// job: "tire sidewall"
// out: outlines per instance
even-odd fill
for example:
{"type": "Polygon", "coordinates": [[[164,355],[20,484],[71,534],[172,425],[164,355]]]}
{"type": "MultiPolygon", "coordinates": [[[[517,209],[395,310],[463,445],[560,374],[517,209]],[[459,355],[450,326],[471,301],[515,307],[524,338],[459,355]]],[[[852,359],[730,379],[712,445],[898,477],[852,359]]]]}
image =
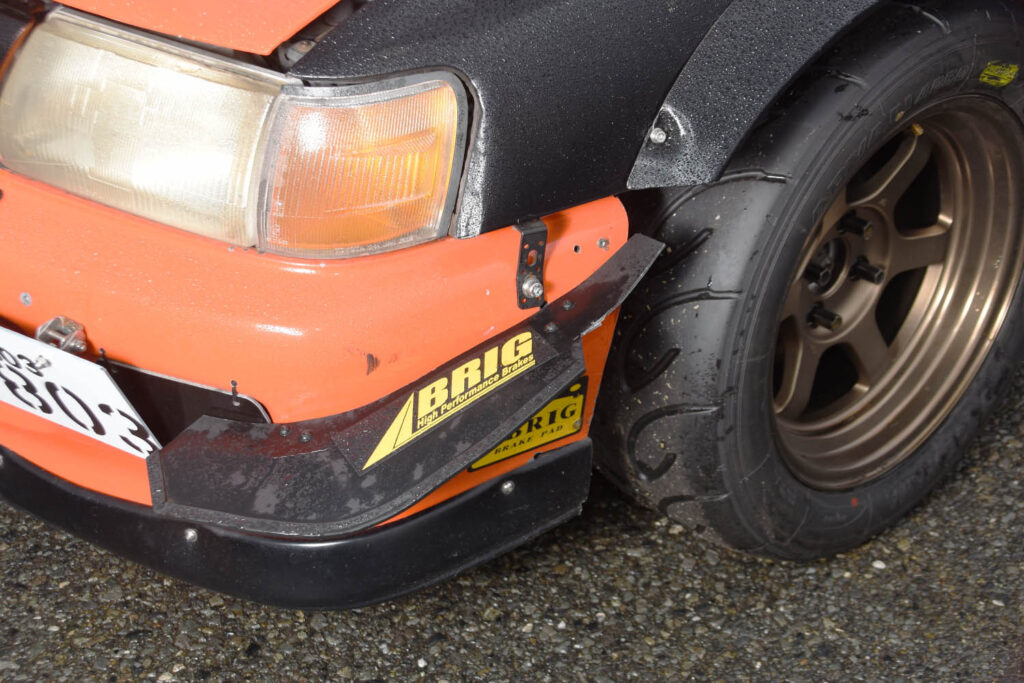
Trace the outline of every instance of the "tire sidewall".
{"type": "Polygon", "coordinates": [[[1007,31],[988,23],[972,31],[964,26],[937,38],[935,26],[924,34],[907,32],[906,42],[881,58],[868,54],[843,56],[844,64],[868,63],[863,81],[878,84],[865,91],[856,86],[841,88],[824,78],[808,89],[782,119],[761,130],[733,166],[758,166],[788,175],[791,180],[776,195],[771,206],[760,208],[764,248],[751,256],[745,297],[720,352],[725,362],[720,379],[723,403],[718,435],[724,482],[750,535],[763,540],[768,554],[811,557],[859,544],[908,511],[955,466],[969,440],[999,396],[999,388],[1017,362],[1024,332],[1021,316],[1022,286],[1016,290],[1008,315],[983,365],[958,404],[930,437],[902,463],[879,478],[846,492],[815,491],[792,476],[777,445],[770,393],[773,358],[779,311],[808,234],[867,157],[924,108],[960,95],[977,94],[1001,100],[1020,115],[1020,87],[1018,83],[999,89],[978,80],[989,61],[1020,62],[1019,47],[1007,31]]]}

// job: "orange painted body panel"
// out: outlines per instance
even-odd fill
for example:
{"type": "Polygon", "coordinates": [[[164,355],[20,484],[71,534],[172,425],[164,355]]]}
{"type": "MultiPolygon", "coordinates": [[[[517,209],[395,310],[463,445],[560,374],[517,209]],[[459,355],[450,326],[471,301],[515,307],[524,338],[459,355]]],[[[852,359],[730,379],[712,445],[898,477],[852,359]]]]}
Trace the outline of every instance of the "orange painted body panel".
{"type": "Polygon", "coordinates": [[[0,404],[0,443],[42,468],[79,486],[143,505],[151,505],[152,501],[145,460],[122,451],[4,403],[0,404]]]}
{"type": "MultiPolygon", "coordinates": [[[[0,317],[27,333],[59,314],[84,324],[92,356],[102,348],[110,359],[187,381],[229,390],[234,379],[240,392],[262,402],[276,423],[331,415],[368,404],[420,378],[470,348],[519,323],[533,313],[516,306],[515,279],[520,234],[511,227],[466,240],[446,239],[386,254],[347,260],[311,261],[260,254],[187,233],[110,209],[0,170],[0,230],[5,246],[0,255],[0,317]],[[31,294],[31,306],[20,303],[22,292],[31,294]]],[[[627,238],[626,217],[620,203],[611,197],[547,217],[550,238],[544,280],[550,300],[563,295],[595,271],[627,238]],[[595,246],[601,237],[611,241],[608,251],[595,246]]],[[[42,435],[25,436],[19,449],[5,439],[20,412],[0,412],[0,440],[39,466],[84,487],[136,502],[149,503],[148,483],[133,457],[84,438],[61,457],[42,435]],[[102,475],[93,476],[80,461],[102,463],[102,475]],[[120,457],[127,464],[109,465],[120,457]]]]}
{"type": "Polygon", "coordinates": [[[336,0],[63,0],[62,4],[119,22],[144,29],[227,48],[264,55],[268,54],[334,5],[336,0]]]}

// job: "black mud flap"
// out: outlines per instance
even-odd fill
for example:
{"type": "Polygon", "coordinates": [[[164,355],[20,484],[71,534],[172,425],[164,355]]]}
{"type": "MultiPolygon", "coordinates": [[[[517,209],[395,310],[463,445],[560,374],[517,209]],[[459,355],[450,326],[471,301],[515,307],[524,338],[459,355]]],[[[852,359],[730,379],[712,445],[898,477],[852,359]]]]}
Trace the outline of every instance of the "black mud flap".
{"type": "Polygon", "coordinates": [[[620,305],[650,267],[664,245],[638,234],[583,283],[518,326],[467,352],[426,377],[367,407],[326,418],[288,424],[252,424],[210,417],[201,418],[148,460],[155,513],[165,517],[256,533],[306,538],[337,536],[369,528],[400,513],[477,460],[578,379],[585,371],[580,339],[620,305]]]}

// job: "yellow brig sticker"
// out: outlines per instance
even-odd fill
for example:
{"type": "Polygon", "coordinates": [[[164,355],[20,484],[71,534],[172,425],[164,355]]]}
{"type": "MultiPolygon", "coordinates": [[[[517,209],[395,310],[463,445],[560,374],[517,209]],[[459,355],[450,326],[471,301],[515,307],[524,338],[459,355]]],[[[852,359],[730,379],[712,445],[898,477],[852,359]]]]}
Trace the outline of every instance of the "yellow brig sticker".
{"type": "Polygon", "coordinates": [[[570,387],[568,392],[550,402],[511,434],[508,438],[474,463],[469,469],[475,470],[521,454],[579,432],[582,427],[582,415],[586,391],[584,382],[579,382],[570,387]]]}
{"type": "Polygon", "coordinates": [[[364,465],[363,470],[372,466],[424,433],[437,426],[471,404],[534,366],[536,362],[533,352],[533,334],[528,331],[517,335],[458,366],[447,375],[411,393],[403,406],[364,465]]]}
{"type": "Polygon", "coordinates": [[[1019,65],[998,61],[990,61],[980,75],[980,81],[989,85],[999,88],[1005,87],[1014,81],[1019,72],[1019,65]]]}

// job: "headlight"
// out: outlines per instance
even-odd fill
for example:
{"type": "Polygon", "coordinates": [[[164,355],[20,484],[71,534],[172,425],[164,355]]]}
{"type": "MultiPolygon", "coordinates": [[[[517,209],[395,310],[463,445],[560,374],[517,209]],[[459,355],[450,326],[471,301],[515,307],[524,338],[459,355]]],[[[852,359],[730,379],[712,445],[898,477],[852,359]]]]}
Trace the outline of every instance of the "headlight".
{"type": "Polygon", "coordinates": [[[204,236],[277,253],[322,258],[361,255],[430,240],[447,233],[457,189],[466,125],[466,95],[456,77],[438,72],[348,87],[305,87],[297,80],[129,30],[69,10],[58,9],[30,34],[9,72],[0,95],[0,160],[10,170],[98,202],[204,236]]]}

